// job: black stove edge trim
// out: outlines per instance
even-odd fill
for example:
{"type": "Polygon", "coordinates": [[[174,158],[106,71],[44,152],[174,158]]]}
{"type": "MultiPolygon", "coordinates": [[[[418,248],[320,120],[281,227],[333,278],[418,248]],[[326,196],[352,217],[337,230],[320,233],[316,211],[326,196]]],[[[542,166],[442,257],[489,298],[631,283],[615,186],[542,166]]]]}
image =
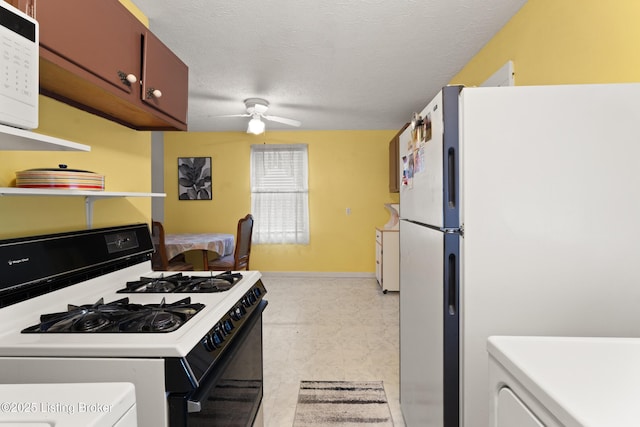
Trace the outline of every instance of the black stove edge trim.
{"type": "Polygon", "coordinates": [[[186,359],[187,358],[165,358],[165,391],[170,394],[173,393],[186,393],[194,390],[198,387],[198,383],[186,359]]]}
{"type": "MultiPolygon", "coordinates": [[[[170,394],[174,393],[179,394],[197,392],[191,398],[195,397],[200,394],[208,392],[212,385],[216,383],[223,372],[246,339],[248,335],[244,333],[239,336],[235,335],[234,338],[204,374],[201,378],[197,378],[193,372],[186,357],[180,358],[165,358],[165,386],[166,392],[170,394]]],[[[250,330],[261,318],[263,312],[268,304],[267,300],[261,299],[251,314],[245,321],[242,326],[243,331],[250,330]]],[[[201,345],[200,341],[197,345],[201,345]]]]}

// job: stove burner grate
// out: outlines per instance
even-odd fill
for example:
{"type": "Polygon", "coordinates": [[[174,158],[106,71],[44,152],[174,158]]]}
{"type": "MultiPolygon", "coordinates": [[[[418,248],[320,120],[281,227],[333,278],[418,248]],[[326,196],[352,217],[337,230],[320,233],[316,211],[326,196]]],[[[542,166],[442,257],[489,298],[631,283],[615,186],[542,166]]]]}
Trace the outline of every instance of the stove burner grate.
{"type": "Polygon", "coordinates": [[[119,293],[126,292],[136,293],[139,292],[168,293],[174,292],[183,283],[186,278],[180,273],[169,275],[162,275],[159,277],[141,277],[140,280],[126,282],[126,288],[118,291],[119,293]]]}
{"type": "Polygon", "coordinates": [[[210,276],[185,276],[181,273],[177,273],[168,275],[162,275],[158,277],[142,277],[136,281],[128,281],[125,288],[116,292],[121,293],[204,293],[223,292],[232,288],[243,276],[239,273],[234,273],[227,271],[214,276],[212,272],[210,276]]]}
{"type": "Polygon", "coordinates": [[[173,303],[166,303],[163,297],[161,304],[132,304],[125,298],[105,304],[101,298],[96,304],[79,306],[69,305],[68,311],[41,315],[39,324],[24,329],[22,333],[94,333],[109,332],[113,333],[126,332],[170,332],[176,330],[203,308],[204,304],[191,303],[191,299],[188,297],[173,303]]]}

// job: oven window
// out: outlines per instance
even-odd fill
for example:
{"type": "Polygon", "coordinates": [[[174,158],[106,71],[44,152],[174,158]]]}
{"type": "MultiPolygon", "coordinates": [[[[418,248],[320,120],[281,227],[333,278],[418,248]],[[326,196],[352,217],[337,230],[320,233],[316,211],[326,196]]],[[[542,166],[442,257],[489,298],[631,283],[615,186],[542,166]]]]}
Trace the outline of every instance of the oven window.
{"type": "Polygon", "coordinates": [[[200,399],[200,411],[188,413],[188,426],[207,426],[244,427],[252,425],[262,399],[263,381],[262,338],[262,323],[260,318],[248,333],[246,339],[235,354],[231,355],[231,359],[218,381],[214,384],[206,398],[200,399]]]}

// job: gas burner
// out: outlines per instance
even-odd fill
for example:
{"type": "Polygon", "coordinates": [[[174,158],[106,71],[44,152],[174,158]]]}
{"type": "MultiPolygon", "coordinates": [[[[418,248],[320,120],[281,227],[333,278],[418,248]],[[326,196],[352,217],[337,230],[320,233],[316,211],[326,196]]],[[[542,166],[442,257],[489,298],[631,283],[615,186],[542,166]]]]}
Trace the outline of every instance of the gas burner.
{"type": "Polygon", "coordinates": [[[94,332],[112,330],[117,323],[118,318],[129,313],[128,304],[128,298],[121,299],[108,304],[107,305],[102,298],[94,304],[78,306],[74,305],[68,305],[68,311],[41,315],[40,319],[41,323],[25,330],[31,332],[94,332]]]}
{"type": "Polygon", "coordinates": [[[219,292],[228,290],[234,285],[226,280],[210,277],[212,278],[205,278],[201,280],[194,281],[190,286],[183,288],[181,292],[219,292]]]}
{"type": "Polygon", "coordinates": [[[187,319],[198,311],[196,305],[192,305],[189,298],[167,305],[163,297],[161,304],[157,305],[150,304],[145,306],[145,310],[125,321],[120,325],[120,329],[125,332],[169,332],[178,329],[187,319]]]}
{"type": "MultiPolygon", "coordinates": [[[[107,327],[113,326],[114,321],[107,315],[100,312],[88,312],[71,324],[71,329],[78,332],[95,332],[107,327]]],[[[60,326],[60,322],[50,328],[52,331],[56,331],[56,326],[60,326]]]]}
{"type": "Polygon", "coordinates": [[[176,284],[166,280],[155,280],[148,284],[146,289],[161,292],[172,292],[177,287],[176,284]]]}
{"type": "Polygon", "coordinates": [[[153,293],[169,293],[174,292],[181,285],[184,278],[181,272],[167,276],[162,275],[159,277],[140,277],[140,280],[134,281],[130,281],[126,283],[126,288],[117,292],[138,292],[142,293],[146,292],[153,293]]]}
{"type": "Polygon", "coordinates": [[[185,276],[181,273],[172,274],[167,276],[163,275],[159,277],[141,277],[140,280],[127,282],[126,288],[116,291],[119,293],[205,293],[223,292],[228,290],[242,278],[242,274],[226,271],[214,276],[212,272],[210,276],[185,276]]]}
{"type": "Polygon", "coordinates": [[[92,305],[75,306],[69,304],[67,312],[45,314],[40,317],[41,323],[23,330],[24,333],[35,332],[56,333],[127,332],[170,332],[177,329],[203,308],[204,304],[192,303],[189,297],[173,303],[167,304],[163,298],[161,304],[131,304],[127,297],[107,304],[103,304],[103,299],[92,305]]]}
{"type": "Polygon", "coordinates": [[[215,292],[223,292],[232,288],[243,276],[239,273],[232,273],[229,271],[222,273],[215,276],[211,275],[210,277],[190,277],[191,281],[186,283],[178,292],[199,292],[203,293],[208,292],[212,293],[215,292]]]}

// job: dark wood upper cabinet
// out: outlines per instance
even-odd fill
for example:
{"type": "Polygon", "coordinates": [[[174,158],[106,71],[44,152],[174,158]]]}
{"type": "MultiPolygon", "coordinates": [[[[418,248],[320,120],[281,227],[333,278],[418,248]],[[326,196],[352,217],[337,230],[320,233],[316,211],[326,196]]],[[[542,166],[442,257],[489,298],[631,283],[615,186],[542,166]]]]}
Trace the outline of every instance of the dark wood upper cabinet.
{"type": "Polygon", "coordinates": [[[125,79],[120,78],[120,74],[136,76],[136,80],[140,80],[141,43],[142,35],[140,22],[116,1],[92,0],[77,1],[61,0],[39,0],[36,6],[36,18],[40,25],[40,46],[57,55],[63,60],[73,64],[100,78],[114,87],[127,93],[135,92],[136,86],[125,79]],[[62,3],[71,3],[70,7],[64,7],[62,3]],[[96,19],[90,17],[101,17],[96,19]]]}
{"type": "Polygon", "coordinates": [[[142,82],[142,91],[141,95],[143,102],[169,115],[183,123],[187,123],[188,91],[188,79],[183,77],[189,71],[185,64],[175,55],[151,32],[147,31],[144,36],[142,82]]]}
{"type": "Polygon", "coordinates": [[[40,25],[40,93],[129,127],[140,130],[187,130],[188,78],[188,67],[117,0],[12,0],[11,3],[35,17],[40,25]]]}
{"type": "Polygon", "coordinates": [[[400,189],[400,170],[399,147],[399,138],[402,133],[409,125],[408,123],[403,126],[389,143],[389,192],[398,193],[400,189]]]}

